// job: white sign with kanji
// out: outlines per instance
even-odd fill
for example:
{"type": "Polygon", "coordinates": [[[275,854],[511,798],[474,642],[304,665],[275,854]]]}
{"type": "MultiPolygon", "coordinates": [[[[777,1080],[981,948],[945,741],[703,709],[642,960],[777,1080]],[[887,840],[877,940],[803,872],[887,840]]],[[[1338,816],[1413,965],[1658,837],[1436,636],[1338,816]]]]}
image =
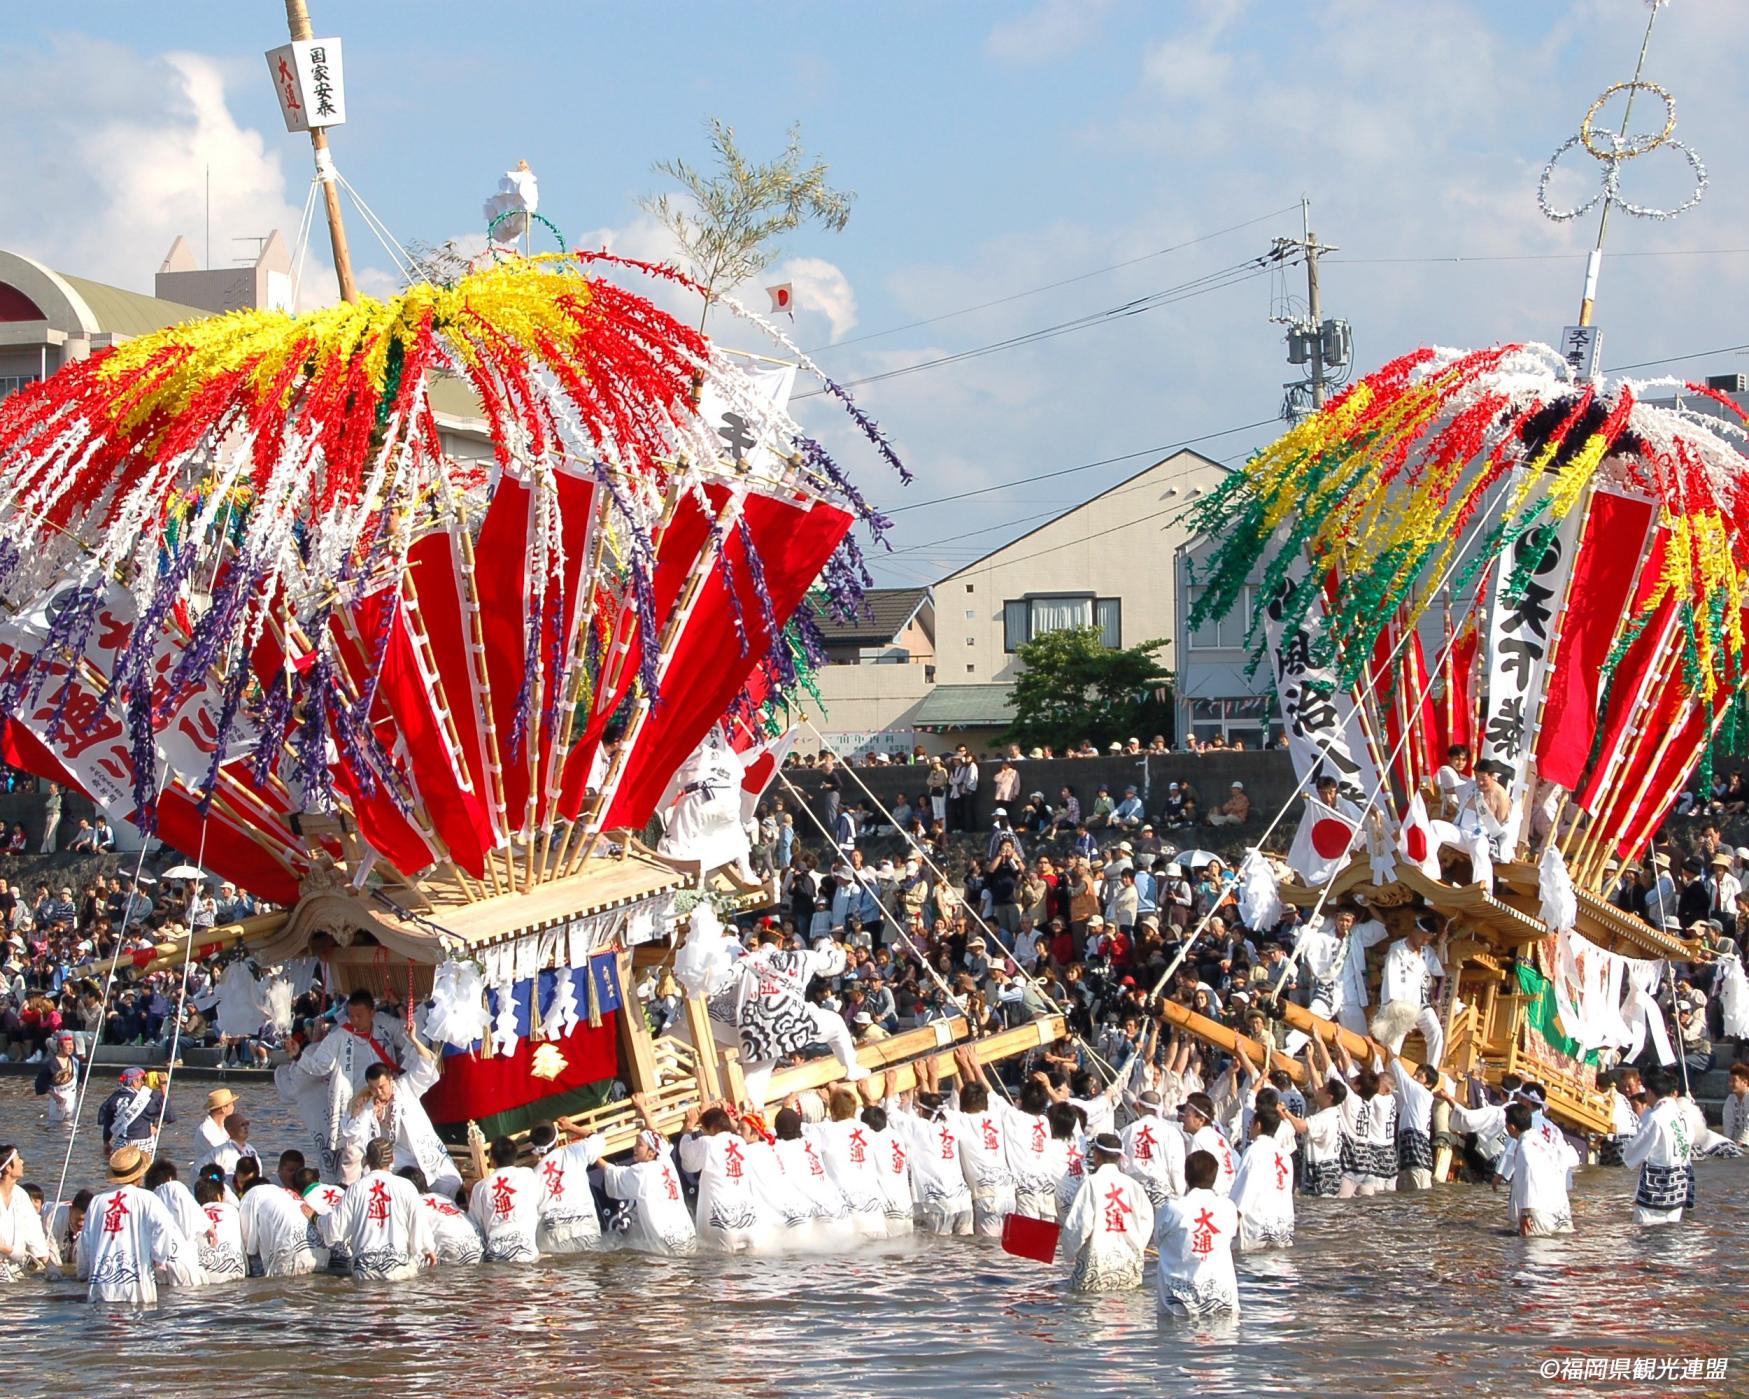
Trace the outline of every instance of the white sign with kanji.
{"type": "Polygon", "coordinates": [[[267,52],[266,56],[288,132],[297,132],[343,124],[345,117],[341,40],[334,38],[295,41],[267,52]]]}

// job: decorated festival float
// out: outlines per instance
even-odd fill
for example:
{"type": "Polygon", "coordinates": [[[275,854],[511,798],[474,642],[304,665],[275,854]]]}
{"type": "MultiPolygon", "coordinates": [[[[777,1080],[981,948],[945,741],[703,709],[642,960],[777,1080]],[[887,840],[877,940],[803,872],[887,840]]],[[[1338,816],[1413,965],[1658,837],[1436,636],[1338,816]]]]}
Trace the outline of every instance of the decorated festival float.
{"type": "MultiPolygon", "coordinates": [[[[1696,153],[1673,139],[1674,100],[1638,75],[1606,91],[1545,169],[1538,202],[1557,221],[1603,207],[1578,326],[1567,328],[1561,352],[1536,344],[1416,349],[1347,387],[1189,511],[1190,524],[1221,543],[1200,574],[1191,626],[1238,607],[1246,587],[1260,600],[1247,637],[1256,663],[1269,665],[1306,804],[1281,899],[1315,918],[1351,900],[1398,938],[1429,913],[1443,930],[1446,973],[1435,1007],[1443,1032],[1442,1070],[1498,1083],[1508,1073],[1547,1085],[1550,1114],[1575,1131],[1611,1132],[1610,1096],[1596,1086],[1600,1050],[1636,1054],[1648,1038],[1670,1064],[1671,964],[1712,961],[1716,948],[1677,924],[1674,896],[1656,924],[1617,908],[1606,896],[1647,855],[1688,778],[1708,789],[1715,749],[1742,749],[1744,721],[1746,570],[1749,566],[1749,432],[1737,402],[1702,383],[1607,378],[1597,370],[1598,331],[1591,321],[1608,210],[1666,219],[1699,201],[1707,180],[1696,153]],[[1630,204],[1620,189],[1624,163],[1664,147],[1678,153],[1696,177],[1692,197],[1673,210],[1630,204]],[[1578,209],[1553,209],[1548,192],[1557,161],[1580,148],[1599,162],[1602,189],[1578,209]],[[1664,103],[1662,132],[1628,134],[1635,95],[1664,103]],[[1619,132],[1603,129],[1602,110],[1625,97],[1619,132]]],[[[1170,1006],[1168,1015],[1204,1038],[1231,1048],[1231,1030],[1170,1006]]],[[[1298,1005],[1276,1007],[1299,1030],[1338,1030],[1298,1005]]],[[[1339,1032],[1358,1059],[1372,1049],[1359,1034],[1339,1032]]]]}
{"type": "MultiPolygon", "coordinates": [[[[643,278],[705,293],[677,270],[591,253],[519,254],[512,240],[538,217],[526,170],[507,176],[487,252],[452,277],[307,313],[239,311],[104,349],[8,399],[0,413],[0,705],[6,761],[71,788],[278,910],[136,954],[109,976],[183,971],[195,957],[225,959],[223,998],[281,1004],[309,984],[397,1003],[442,1070],[423,1107],[456,1152],[563,1112],[627,1147],[639,1123],[615,1085],[646,1094],[667,1126],[702,1099],[749,1100],[738,1041],[760,1033],[759,1087],[773,1096],[908,1059],[967,1036],[963,1019],[862,1050],[862,1065],[799,1058],[813,1027],[756,1025],[767,987],[738,993],[716,915],[768,905],[775,893],[735,866],[744,806],[771,777],[770,744],[817,635],[805,602],[854,609],[864,574],[852,527],[881,525],[835,462],[785,411],[796,369],[818,373],[778,332],[719,293],[712,297],[795,352],[789,364],[732,355],[612,278],[643,278]],[[634,986],[701,921],[711,928],[680,1038],[654,1038],[634,986]],[[459,460],[445,448],[432,395],[468,391],[490,431],[490,461],[459,460]],[[655,849],[642,836],[659,810],[668,834],[655,849]]],[[[996,1058],[1062,1032],[1049,1018],[982,1048],[996,1058]]],[[[284,81],[339,45],[294,34],[284,81]]],[[[821,375],[882,459],[903,471],[877,427],[821,375]]],[[[336,200],[329,201],[342,289],[351,288],[336,200]]],[[[325,141],[317,139],[318,187],[335,188],[325,141]]]]}

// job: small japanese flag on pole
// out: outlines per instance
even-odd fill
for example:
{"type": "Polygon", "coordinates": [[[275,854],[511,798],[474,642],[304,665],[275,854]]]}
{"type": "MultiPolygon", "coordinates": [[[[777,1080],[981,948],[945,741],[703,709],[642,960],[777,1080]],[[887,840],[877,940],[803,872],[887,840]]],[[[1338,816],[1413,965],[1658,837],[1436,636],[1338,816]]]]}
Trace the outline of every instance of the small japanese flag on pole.
{"type": "Polygon", "coordinates": [[[1304,881],[1308,887],[1317,887],[1327,882],[1345,864],[1359,828],[1358,824],[1308,795],[1305,810],[1287,858],[1287,863],[1304,881]]]}
{"type": "Polygon", "coordinates": [[[794,320],[794,296],[792,284],[786,283],[768,287],[772,312],[788,314],[794,320]]]}
{"type": "Polygon", "coordinates": [[[1438,858],[1438,843],[1421,793],[1418,789],[1410,800],[1399,835],[1397,846],[1399,853],[1431,878],[1438,879],[1441,873],[1438,858]]]}

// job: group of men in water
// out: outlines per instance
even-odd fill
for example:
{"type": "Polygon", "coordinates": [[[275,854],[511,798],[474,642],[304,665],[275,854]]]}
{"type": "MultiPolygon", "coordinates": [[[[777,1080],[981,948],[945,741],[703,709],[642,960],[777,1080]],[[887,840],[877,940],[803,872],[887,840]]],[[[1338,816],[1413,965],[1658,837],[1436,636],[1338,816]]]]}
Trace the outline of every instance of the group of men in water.
{"type": "MultiPolygon", "coordinates": [[[[86,1280],[92,1300],[147,1305],[162,1282],[187,1288],[328,1271],[374,1280],[409,1280],[424,1270],[619,1248],[663,1255],[841,1250],[914,1234],[1005,1236],[1028,1225],[1057,1231],[1073,1289],[1099,1292],[1139,1288],[1151,1245],[1161,1308],[1193,1316],[1238,1312],[1234,1252],[1292,1245],[1296,1192],[1347,1197],[1431,1184],[1431,1107],[1441,1097],[1493,1177],[1508,1182],[1511,1227],[1526,1236],[1572,1232],[1567,1183],[1581,1156],[1546,1115],[1539,1086],[1511,1081],[1503,1099],[1460,1104],[1427,1068],[1411,1072],[1390,1052],[1358,1065],[1335,1038],[1308,1043],[1302,1087],[1273,1055],[1254,1065],[1242,1052],[1206,1085],[1189,1039],[1143,1048],[1110,1084],[1055,1064],[1012,1090],[988,1074],[971,1047],[915,1061],[915,1085],[902,1092],[895,1071],[787,1098],[770,1119],[720,1103],[694,1107],[671,1142],[644,1098],[632,1099],[644,1122],[627,1159],[606,1160],[604,1139],[561,1119],[491,1143],[487,1173],[466,1192],[452,1161],[422,1162],[425,1129],[413,1094],[397,1093],[391,1053],[361,1000],[352,1030],[372,1055],[329,1051],[323,1075],[360,1069],[328,1178],[292,1148],[267,1175],[228,1088],[210,1093],[189,1179],[131,1124],[150,1117],[135,1097],[152,1089],[124,1081],[106,1117],[107,1184],[52,1202],[22,1180],[27,1166],[17,1148],[0,1145],[0,1276],[59,1270],[86,1280]]],[[[1636,1215],[1644,1224],[1674,1223],[1694,1202],[1693,1158],[1712,1134],[1664,1073],[1618,1080],[1617,1157],[1640,1168],[1636,1215]]]]}

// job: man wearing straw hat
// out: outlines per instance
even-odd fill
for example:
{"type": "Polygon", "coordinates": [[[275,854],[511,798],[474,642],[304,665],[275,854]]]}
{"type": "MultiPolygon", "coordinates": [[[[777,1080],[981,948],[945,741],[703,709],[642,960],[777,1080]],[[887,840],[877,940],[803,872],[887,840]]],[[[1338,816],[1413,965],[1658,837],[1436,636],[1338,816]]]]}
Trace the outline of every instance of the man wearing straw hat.
{"type": "Polygon", "coordinates": [[[110,1156],[108,1166],[109,1190],[91,1199],[77,1244],[77,1275],[89,1283],[88,1300],[146,1305],[156,1302],[158,1277],[187,1286],[196,1282],[194,1249],[178,1227],[168,1208],[157,1196],[138,1186],[152,1160],[149,1152],[134,1144],[124,1144],[110,1156]]]}
{"type": "Polygon", "coordinates": [[[207,1094],[205,1115],[197,1128],[197,1151],[194,1166],[197,1171],[200,1167],[217,1158],[231,1140],[226,1123],[235,1110],[237,1098],[229,1088],[220,1087],[207,1094]]]}

